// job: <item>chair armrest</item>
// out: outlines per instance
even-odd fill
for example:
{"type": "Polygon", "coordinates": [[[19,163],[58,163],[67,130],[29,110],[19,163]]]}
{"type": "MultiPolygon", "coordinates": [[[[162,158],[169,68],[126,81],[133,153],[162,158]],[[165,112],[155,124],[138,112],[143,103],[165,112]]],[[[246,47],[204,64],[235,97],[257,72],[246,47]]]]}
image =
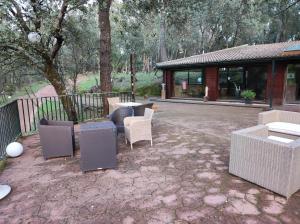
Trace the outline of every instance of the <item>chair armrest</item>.
{"type": "Polygon", "coordinates": [[[248,135],[262,137],[267,137],[268,135],[268,127],[264,125],[258,125],[256,126],[255,126],[247,128],[232,132],[232,135],[236,134],[243,135],[248,135]]]}
{"type": "Polygon", "coordinates": [[[270,111],[264,112],[259,113],[259,117],[258,124],[265,124],[273,122],[279,121],[279,114],[278,110],[274,110],[270,111]]]}
{"type": "Polygon", "coordinates": [[[68,139],[68,138],[72,139],[72,131],[73,131],[72,127],[68,126],[55,126],[41,125],[39,128],[39,133],[42,139],[43,138],[53,138],[53,136],[64,136],[64,138],[68,139]]]}
{"type": "Polygon", "coordinates": [[[74,122],[72,121],[60,121],[48,120],[49,127],[50,126],[67,126],[72,127],[74,126],[74,122]]]}
{"type": "Polygon", "coordinates": [[[279,121],[284,122],[299,124],[300,124],[300,113],[296,112],[286,111],[278,111],[278,113],[279,121]]]}

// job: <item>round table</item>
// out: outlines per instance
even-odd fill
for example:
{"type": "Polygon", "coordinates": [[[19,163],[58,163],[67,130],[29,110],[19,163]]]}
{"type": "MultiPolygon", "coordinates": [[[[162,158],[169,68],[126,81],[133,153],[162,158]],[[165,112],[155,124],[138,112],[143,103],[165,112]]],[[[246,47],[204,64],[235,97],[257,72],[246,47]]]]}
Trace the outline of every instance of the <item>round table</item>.
{"type": "Polygon", "coordinates": [[[123,103],[119,102],[121,103],[117,103],[115,104],[121,107],[131,107],[143,105],[141,103],[131,102],[121,102],[123,103]]]}

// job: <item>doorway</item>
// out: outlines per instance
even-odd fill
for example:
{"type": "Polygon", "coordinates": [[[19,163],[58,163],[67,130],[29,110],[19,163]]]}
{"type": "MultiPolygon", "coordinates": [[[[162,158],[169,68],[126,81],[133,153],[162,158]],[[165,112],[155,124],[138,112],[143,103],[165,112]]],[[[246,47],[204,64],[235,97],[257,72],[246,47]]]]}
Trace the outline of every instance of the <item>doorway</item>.
{"type": "Polygon", "coordinates": [[[289,64],[287,67],[286,83],[285,94],[285,101],[287,104],[291,104],[300,103],[300,64],[289,64]]]}

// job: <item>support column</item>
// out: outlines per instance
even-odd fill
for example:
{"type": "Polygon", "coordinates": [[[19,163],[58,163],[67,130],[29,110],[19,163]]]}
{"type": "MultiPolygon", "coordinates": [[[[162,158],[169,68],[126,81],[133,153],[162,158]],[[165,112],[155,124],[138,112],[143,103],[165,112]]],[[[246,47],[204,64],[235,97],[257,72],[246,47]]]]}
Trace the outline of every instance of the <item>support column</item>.
{"type": "Polygon", "coordinates": [[[208,100],[211,101],[216,101],[218,98],[218,67],[209,67],[205,68],[205,81],[206,85],[208,88],[208,100]]]}
{"type": "Polygon", "coordinates": [[[272,60],[272,72],[270,81],[269,96],[269,109],[272,110],[273,108],[273,86],[275,75],[276,75],[275,71],[276,67],[275,69],[276,64],[275,60],[272,60]]]}

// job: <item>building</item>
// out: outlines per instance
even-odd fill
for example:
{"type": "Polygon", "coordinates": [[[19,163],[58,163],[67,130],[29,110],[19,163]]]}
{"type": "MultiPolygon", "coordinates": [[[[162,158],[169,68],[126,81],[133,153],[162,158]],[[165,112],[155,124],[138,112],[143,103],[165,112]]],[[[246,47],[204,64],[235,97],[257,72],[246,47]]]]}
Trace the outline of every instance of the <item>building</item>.
{"type": "Polygon", "coordinates": [[[240,100],[241,91],[248,89],[255,91],[257,102],[268,103],[276,105],[300,103],[300,41],[292,41],[290,42],[256,45],[244,45],[203,54],[164,62],[157,64],[157,68],[163,70],[166,87],[166,97],[187,99],[196,98],[203,98],[205,91],[205,86],[208,86],[208,100],[213,101],[219,100],[230,101],[240,100]]]}

